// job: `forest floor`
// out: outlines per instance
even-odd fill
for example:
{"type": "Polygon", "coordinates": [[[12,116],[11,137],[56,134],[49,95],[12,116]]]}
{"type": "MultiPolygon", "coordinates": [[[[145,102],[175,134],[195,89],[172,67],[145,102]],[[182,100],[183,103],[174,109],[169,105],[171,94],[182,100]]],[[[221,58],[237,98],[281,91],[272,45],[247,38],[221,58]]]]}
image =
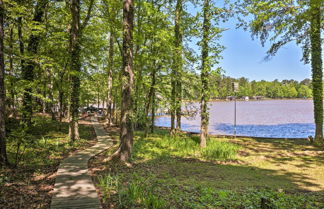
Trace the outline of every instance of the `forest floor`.
{"type": "MultiPolygon", "coordinates": [[[[170,137],[166,130],[158,130],[145,138],[143,132],[136,132],[131,168],[125,166],[115,162],[105,162],[108,156],[117,149],[117,143],[114,148],[95,157],[90,163],[92,174],[103,204],[104,208],[237,208],[288,208],[309,208],[320,209],[324,208],[324,148],[313,147],[305,140],[285,140],[241,138],[234,139],[212,138],[208,144],[208,148],[203,150],[199,148],[199,136],[191,136],[184,134],[175,138],[170,137]]],[[[114,127],[107,131],[118,139],[118,129],[114,127]]]]}
{"type": "Polygon", "coordinates": [[[84,149],[91,146],[96,143],[96,136],[90,121],[86,118],[80,121],[79,129],[81,139],[75,142],[73,146],[69,145],[68,134],[68,124],[50,120],[50,117],[40,116],[34,117],[34,126],[27,132],[23,129],[19,128],[19,120],[10,119],[8,127],[8,156],[11,163],[16,165],[10,168],[0,169],[0,208],[11,209],[50,208],[50,204],[52,195],[51,192],[55,182],[55,176],[59,165],[62,160],[76,151],[84,149]],[[16,150],[19,150],[18,155],[16,150]]]}

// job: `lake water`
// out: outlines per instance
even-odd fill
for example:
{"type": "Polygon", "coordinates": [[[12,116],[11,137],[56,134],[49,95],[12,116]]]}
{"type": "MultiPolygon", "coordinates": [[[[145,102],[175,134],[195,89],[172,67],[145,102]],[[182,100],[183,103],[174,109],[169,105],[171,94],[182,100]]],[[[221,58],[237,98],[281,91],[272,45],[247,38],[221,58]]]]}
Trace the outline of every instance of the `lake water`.
{"type": "MultiPolygon", "coordinates": [[[[237,122],[236,131],[237,135],[244,136],[268,137],[283,138],[305,138],[310,135],[314,136],[315,130],[313,115],[313,104],[312,100],[264,100],[262,101],[237,101],[237,122]]],[[[210,102],[209,109],[210,114],[209,131],[210,134],[218,134],[233,135],[234,131],[234,101],[218,101],[216,102],[210,102]]],[[[193,132],[199,132],[200,128],[200,116],[199,113],[191,117],[182,117],[182,130],[193,132]]],[[[156,118],[155,125],[157,126],[170,127],[170,116],[164,116],[156,118]]],[[[199,108],[199,103],[195,103],[188,105],[192,108],[199,108]]]]}

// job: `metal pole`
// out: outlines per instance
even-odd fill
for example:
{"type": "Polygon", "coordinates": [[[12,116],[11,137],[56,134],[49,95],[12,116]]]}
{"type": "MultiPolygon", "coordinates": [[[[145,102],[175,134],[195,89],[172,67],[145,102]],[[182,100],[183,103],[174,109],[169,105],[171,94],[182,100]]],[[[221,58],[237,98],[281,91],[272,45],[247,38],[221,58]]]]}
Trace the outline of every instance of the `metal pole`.
{"type": "Polygon", "coordinates": [[[234,136],[236,139],[236,94],[234,97],[234,136]]]}

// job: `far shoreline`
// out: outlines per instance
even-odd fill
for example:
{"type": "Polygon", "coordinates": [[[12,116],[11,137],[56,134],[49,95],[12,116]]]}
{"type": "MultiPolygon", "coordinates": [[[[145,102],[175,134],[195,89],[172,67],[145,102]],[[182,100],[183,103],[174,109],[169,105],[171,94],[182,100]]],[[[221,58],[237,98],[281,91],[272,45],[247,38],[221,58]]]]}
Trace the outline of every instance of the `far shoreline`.
{"type": "MultiPolygon", "coordinates": [[[[236,101],[242,101],[246,102],[253,101],[262,101],[277,100],[275,101],[284,100],[313,100],[313,98],[267,98],[257,99],[253,99],[245,100],[241,98],[237,98],[239,99],[236,99],[236,101]]],[[[221,99],[212,99],[207,102],[232,102],[235,100],[221,99]]],[[[200,103],[200,100],[183,100],[183,102],[195,102],[200,103]]]]}

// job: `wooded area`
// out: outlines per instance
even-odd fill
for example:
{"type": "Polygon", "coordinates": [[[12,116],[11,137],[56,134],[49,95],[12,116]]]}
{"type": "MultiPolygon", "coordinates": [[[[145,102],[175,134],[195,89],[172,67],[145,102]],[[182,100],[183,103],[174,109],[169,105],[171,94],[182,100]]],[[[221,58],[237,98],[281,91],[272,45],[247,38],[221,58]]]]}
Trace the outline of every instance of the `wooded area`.
{"type": "Polygon", "coordinates": [[[182,107],[186,105],[186,101],[200,101],[201,128],[199,140],[200,147],[204,148],[208,147],[208,127],[209,123],[208,102],[212,99],[224,99],[228,96],[235,96],[231,84],[238,81],[240,88],[236,94],[237,97],[258,96],[273,98],[312,98],[314,102],[314,122],[316,126],[314,141],[316,145],[323,145],[323,88],[322,41],[324,17],[323,0],[292,1],[280,0],[276,1],[260,0],[217,1],[209,0],[82,0],[29,0],[0,0],[0,167],[18,166],[18,154],[26,149],[38,147],[31,139],[39,120],[39,114],[47,115],[61,127],[64,121],[69,124],[69,143],[72,147],[80,141],[79,120],[86,116],[86,108],[92,106],[104,110],[105,124],[109,127],[115,125],[120,127],[119,135],[120,139],[119,146],[111,156],[127,164],[131,162],[134,144],[135,131],[144,131],[146,136],[155,132],[154,125],[157,111],[164,109],[171,117],[170,136],[177,137],[181,132],[182,107]],[[233,18],[238,20],[238,27],[244,28],[251,36],[260,40],[262,45],[270,41],[271,47],[267,53],[267,58],[275,56],[279,49],[292,41],[303,49],[303,62],[311,64],[312,79],[306,79],[300,82],[292,80],[274,81],[250,81],[246,78],[236,79],[226,76],[226,70],[219,67],[225,47],[220,41],[225,29],[220,24],[233,18]],[[8,150],[8,144],[15,145],[16,153],[8,150]],[[193,12],[188,8],[196,8],[198,12],[193,12]],[[192,45],[198,46],[200,50],[194,50],[192,45]],[[21,134],[20,138],[16,136],[18,129],[21,134]]]}

